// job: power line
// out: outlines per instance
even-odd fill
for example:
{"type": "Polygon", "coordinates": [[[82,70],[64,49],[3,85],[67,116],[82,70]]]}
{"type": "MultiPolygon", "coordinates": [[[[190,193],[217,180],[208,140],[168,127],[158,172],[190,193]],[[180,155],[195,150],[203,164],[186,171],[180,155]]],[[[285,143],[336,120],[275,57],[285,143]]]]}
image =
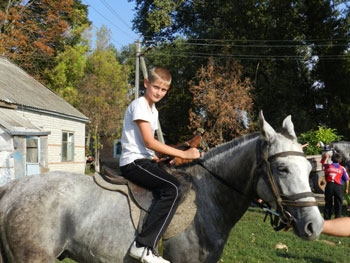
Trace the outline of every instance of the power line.
{"type": "MultiPolygon", "coordinates": [[[[118,26],[109,19],[103,14],[90,4],[89,4],[87,0],[85,0],[86,4],[91,8],[101,17],[106,21],[108,22],[108,25],[110,25],[117,29],[118,30],[123,33],[124,36],[126,36],[131,39],[134,40],[134,36],[124,30],[120,27],[118,26]]],[[[131,29],[121,17],[113,10],[114,11],[114,15],[118,15],[117,16],[120,21],[121,19],[123,23],[127,25],[127,27],[131,29]]],[[[108,3],[107,5],[106,1],[104,4],[105,6],[108,10],[112,9],[108,3]]],[[[122,45],[123,44],[113,39],[112,40],[120,45],[122,45]]],[[[95,28],[97,27],[95,26],[94,26],[95,28]]]]}
{"type": "Polygon", "coordinates": [[[103,5],[114,15],[128,28],[131,30],[133,29],[124,21],[124,20],[113,8],[113,7],[108,4],[105,0],[101,0],[103,5]]]}
{"type": "MultiPolygon", "coordinates": [[[[181,43],[175,43],[179,45],[198,46],[217,47],[239,47],[258,48],[289,48],[304,47],[309,45],[307,44],[303,44],[303,43],[291,45],[280,45],[282,44],[277,45],[259,44],[218,44],[202,43],[198,43],[185,42],[181,43]]],[[[311,46],[316,47],[326,47],[331,45],[329,44],[314,44],[311,46]]],[[[330,46],[335,47],[342,47],[348,45],[345,43],[343,44],[333,44],[330,46]]]]}
{"type": "MultiPolygon", "coordinates": [[[[242,60],[256,60],[271,59],[280,60],[289,59],[307,60],[309,59],[302,55],[276,55],[270,54],[266,55],[256,54],[239,54],[217,53],[194,52],[188,52],[184,51],[174,52],[170,54],[166,52],[162,52],[161,50],[157,50],[157,55],[162,56],[163,54],[172,57],[196,58],[207,58],[211,57],[220,58],[234,58],[242,60]]],[[[350,59],[350,54],[341,54],[339,55],[315,55],[318,59],[331,60],[335,60],[350,59]]]]}
{"type": "MultiPolygon", "coordinates": [[[[195,42],[202,41],[209,42],[207,41],[226,42],[300,42],[304,41],[319,42],[330,42],[330,39],[303,39],[299,40],[293,39],[287,40],[289,39],[217,39],[203,38],[205,39],[197,38],[188,39],[183,39],[188,42],[194,41],[195,42]]],[[[332,42],[337,41],[346,41],[346,39],[331,39],[332,42]]]]}
{"type": "Polygon", "coordinates": [[[133,37],[128,33],[116,25],[102,14],[96,9],[92,6],[90,6],[92,9],[108,22],[117,29],[124,33],[124,34],[129,36],[129,37],[133,39],[133,37]]]}

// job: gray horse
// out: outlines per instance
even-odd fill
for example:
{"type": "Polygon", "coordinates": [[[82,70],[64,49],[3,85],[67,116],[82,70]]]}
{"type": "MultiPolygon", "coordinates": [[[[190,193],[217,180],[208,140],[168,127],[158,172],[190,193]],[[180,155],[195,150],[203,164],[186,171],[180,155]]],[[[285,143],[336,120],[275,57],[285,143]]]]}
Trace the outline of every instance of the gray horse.
{"type": "MultiPolygon", "coordinates": [[[[281,218],[282,226],[292,226],[295,234],[304,240],[316,240],[322,231],[323,221],[309,186],[308,178],[311,166],[303,154],[301,147],[298,143],[290,116],[285,119],[280,132],[276,132],[264,119],[260,112],[259,120],[261,133],[247,135],[212,149],[196,162],[178,167],[192,177],[192,186],[196,194],[197,211],[191,224],[180,234],[163,241],[163,257],[175,263],[219,262],[230,231],[243,215],[254,198],[260,198],[270,204],[271,208],[276,209],[281,218]]],[[[103,189],[96,185],[90,176],[59,172],[51,172],[44,174],[28,177],[12,182],[0,188],[1,262],[32,263],[46,263],[67,257],[79,262],[135,262],[128,254],[128,249],[135,236],[135,230],[130,215],[128,201],[125,195],[103,189]]]]}
{"type": "Polygon", "coordinates": [[[341,141],[337,142],[334,142],[330,144],[331,149],[337,152],[341,155],[343,163],[348,171],[349,171],[350,167],[350,142],[346,141],[341,141]]]}

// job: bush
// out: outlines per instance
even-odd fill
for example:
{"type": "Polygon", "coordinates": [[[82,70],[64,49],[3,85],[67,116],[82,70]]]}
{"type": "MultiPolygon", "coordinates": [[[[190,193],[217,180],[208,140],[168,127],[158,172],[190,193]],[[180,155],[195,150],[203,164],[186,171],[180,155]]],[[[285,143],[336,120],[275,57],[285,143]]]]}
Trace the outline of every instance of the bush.
{"type": "Polygon", "coordinates": [[[318,143],[321,141],[326,145],[332,142],[341,140],[343,136],[339,135],[337,135],[336,129],[327,128],[319,126],[318,125],[318,130],[311,130],[305,133],[302,133],[299,137],[299,141],[303,144],[308,143],[308,146],[303,148],[306,155],[312,155],[321,154],[322,149],[321,148],[318,143]]]}

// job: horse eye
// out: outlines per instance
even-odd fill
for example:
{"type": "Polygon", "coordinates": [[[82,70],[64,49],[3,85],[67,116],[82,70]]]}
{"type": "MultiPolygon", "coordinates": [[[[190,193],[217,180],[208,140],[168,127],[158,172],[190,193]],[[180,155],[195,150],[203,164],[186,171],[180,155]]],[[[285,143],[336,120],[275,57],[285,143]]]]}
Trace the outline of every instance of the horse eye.
{"type": "Polygon", "coordinates": [[[289,171],[287,167],[285,166],[281,166],[277,167],[278,172],[281,174],[287,174],[289,171]]]}

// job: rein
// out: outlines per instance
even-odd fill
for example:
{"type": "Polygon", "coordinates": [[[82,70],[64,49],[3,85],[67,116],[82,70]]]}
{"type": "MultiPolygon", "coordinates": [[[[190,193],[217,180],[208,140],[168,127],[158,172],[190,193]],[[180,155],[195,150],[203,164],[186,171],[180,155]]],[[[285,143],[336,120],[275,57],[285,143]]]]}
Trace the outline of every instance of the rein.
{"type": "Polygon", "coordinates": [[[230,183],[225,179],[217,174],[208,169],[204,164],[204,161],[202,159],[198,159],[198,164],[211,174],[213,177],[221,183],[229,188],[230,188],[242,195],[244,198],[249,199],[251,198],[246,195],[246,194],[241,191],[236,187],[230,183]]]}
{"type": "MultiPolygon", "coordinates": [[[[289,227],[294,220],[293,216],[285,209],[285,206],[299,207],[303,207],[316,206],[318,202],[314,201],[296,201],[302,198],[310,197],[314,197],[314,194],[311,192],[305,192],[287,196],[280,193],[280,190],[273,178],[273,174],[271,169],[270,162],[274,161],[277,157],[297,156],[306,157],[304,153],[295,151],[286,151],[275,154],[269,157],[265,156],[258,165],[256,169],[266,164],[266,174],[269,184],[274,195],[276,199],[277,205],[277,211],[273,211],[267,206],[260,203],[256,203],[266,212],[265,221],[268,215],[270,214],[271,224],[277,232],[278,231],[284,228],[289,227]],[[273,220],[272,216],[276,216],[273,220]]],[[[247,199],[251,199],[246,194],[230,183],[225,179],[217,174],[208,169],[204,164],[204,160],[199,159],[197,163],[210,173],[216,180],[240,194],[247,199]]]]}

